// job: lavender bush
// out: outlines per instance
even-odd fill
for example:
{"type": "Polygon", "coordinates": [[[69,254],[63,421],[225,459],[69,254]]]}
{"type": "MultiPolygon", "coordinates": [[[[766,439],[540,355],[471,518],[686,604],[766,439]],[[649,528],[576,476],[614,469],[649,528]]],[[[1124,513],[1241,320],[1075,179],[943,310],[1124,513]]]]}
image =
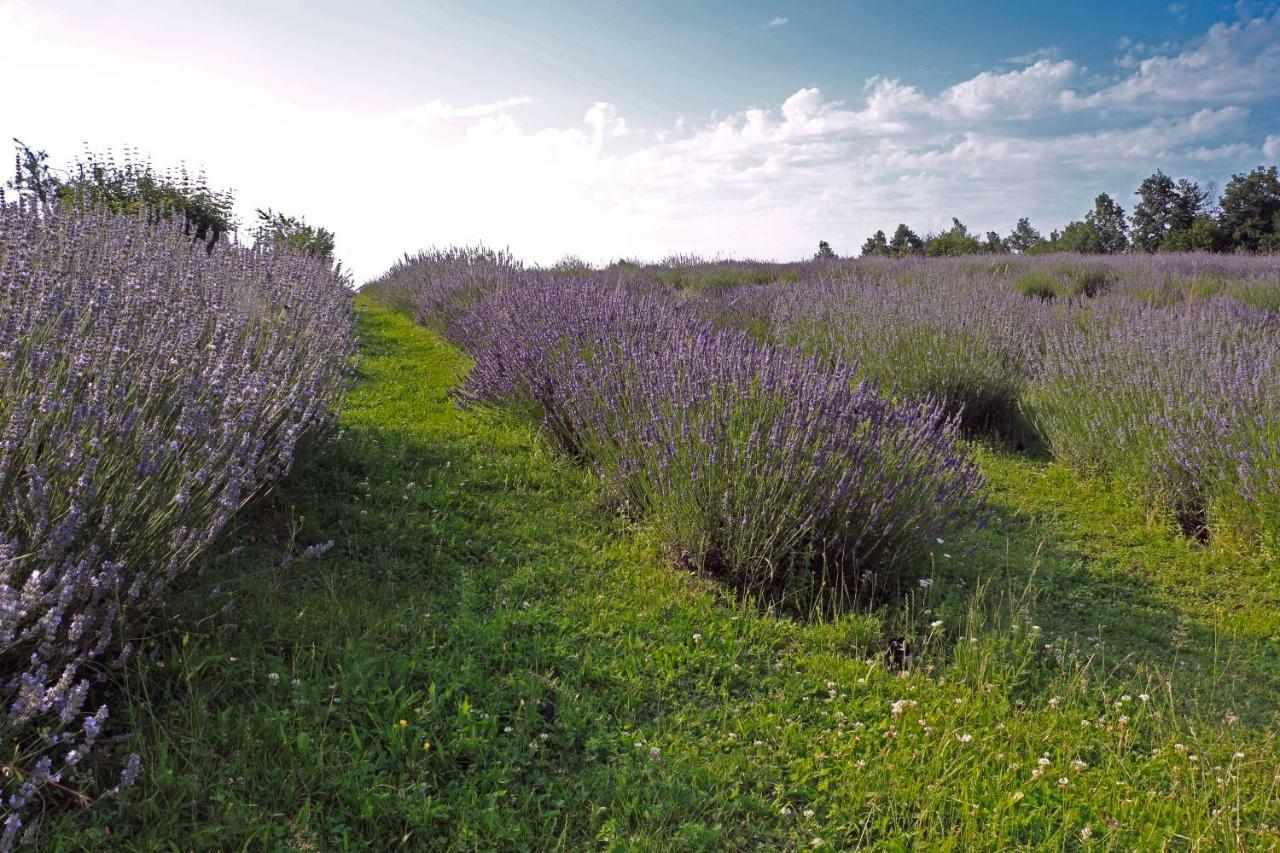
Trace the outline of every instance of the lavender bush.
{"type": "Polygon", "coordinates": [[[861,375],[905,398],[937,398],[970,429],[995,429],[1010,436],[1020,432],[1019,401],[1038,359],[1045,331],[1066,310],[988,287],[938,287],[925,284],[868,285],[849,281],[817,284],[790,290],[776,300],[772,328],[777,336],[856,363],[861,375]]]}
{"type": "MultiPolygon", "coordinates": [[[[240,508],[288,472],[299,442],[331,422],[354,357],[354,324],[348,292],[334,272],[300,256],[219,244],[210,254],[171,224],[94,212],[67,215],[0,198],[0,582],[0,734],[6,846],[21,826],[21,814],[47,786],[74,784],[109,712],[95,700],[95,684],[134,653],[129,626],[157,606],[240,508]]],[[[135,758],[126,763],[120,783],[129,784],[139,770],[135,758]]]]}
{"type": "Polygon", "coordinates": [[[1107,300],[1048,338],[1041,374],[1026,398],[1028,409],[1054,455],[1082,471],[1114,475],[1133,486],[1153,503],[1171,509],[1190,533],[1214,533],[1256,542],[1274,550],[1280,530],[1280,430],[1280,323],[1274,315],[1218,297],[1173,308],[1153,307],[1123,299],[1107,300]]]}
{"type": "Polygon", "coordinates": [[[408,254],[377,279],[364,286],[364,292],[388,304],[410,313],[420,323],[442,329],[474,303],[517,279],[523,273],[523,265],[508,251],[494,250],[481,245],[474,247],[458,247],[424,250],[412,256],[408,254]]]}
{"type": "Polygon", "coordinates": [[[515,406],[541,419],[560,447],[589,461],[632,511],[650,517],[673,550],[693,565],[720,570],[749,588],[774,584],[796,569],[828,568],[831,581],[878,573],[884,577],[907,568],[943,535],[980,519],[982,480],[951,419],[933,401],[891,404],[844,363],[756,342],[741,332],[717,329],[693,310],[672,300],[638,297],[600,280],[532,278],[491,295],[451,325],[450,334],[474,354],[477,363],[458,393],[463,403],[515,406]]]}

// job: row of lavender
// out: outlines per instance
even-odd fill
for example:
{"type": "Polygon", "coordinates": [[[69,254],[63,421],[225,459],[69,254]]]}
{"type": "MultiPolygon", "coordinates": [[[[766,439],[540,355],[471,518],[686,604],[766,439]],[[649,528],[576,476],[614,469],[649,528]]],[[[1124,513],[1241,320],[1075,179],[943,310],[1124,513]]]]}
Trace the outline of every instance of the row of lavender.
{"type": "MultiPolygon", "coordinates": [[[[767,315],[772,335],[858,362],[864,375],[905,396],[931,394],[946,400],[951,411],[962,411],[966,426],[998,431],[1017,439],[1039,438],[1054,456],[1084,473],[1113,476],[1179,522],[1185,531],[1272,555],[1280,554],[1280,316],[1219,294],[1155,305],[1121,292],[1103,292],[1093,298],[1045,299],[993,284],[954,282],[946,287],[928,281],[884,286],[844,280],[782,290],[762,304],[756,296],[756,315],[767,315]]],[[[744,311],[730,296],[719,310],[744,311]]]]}
{"type": "MultiPolygon", "coordinates": [[[[299,443],[332,421],[354,359],[354,321],[348,290],[333,272],[301,256],[220,244],[210,253],[168,224],[102,213],[66,214],[0,197],[0,680],[4,848],[21,827],[21,814],[49,786],[74,787],[109,712],[97,695],[108,671],[130,659],[137,624],[164,599],[235,513],[288,472],[299,443]]],[[[128,783],[137,772],[136,757],[125,765],[122,781],[128,783]]]]}
{"type": "Polygon", "coordinates": [[[475,365],[458,393],[465,405],[499,405],[525,411],[540,421],[559,447],[594,466],[609,491],[630,513],[650,519],[666,544],[686,563],[723,574],[745,588],[764,588],[826,582],[838,587],[898,576],[954,530],[982,523],[982,479],[959,434],[959,424],[930,399],[893,403],[846,364],[757,341],[736,330],[718,330],[690,306],[621,286],[607,278],[527,274],[476,302],[451,322],[447,333],[474,355],[475,365]]]}

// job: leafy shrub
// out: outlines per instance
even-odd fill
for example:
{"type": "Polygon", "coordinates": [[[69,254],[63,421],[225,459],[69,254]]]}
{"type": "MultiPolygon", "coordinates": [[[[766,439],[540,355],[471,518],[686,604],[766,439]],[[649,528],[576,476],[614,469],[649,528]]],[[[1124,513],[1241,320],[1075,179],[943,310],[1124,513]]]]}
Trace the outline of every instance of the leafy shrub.
{"type": "MultiPolygon", "coordinates": [[[[219,244],[210,253],[181,234],[182,225],[96,211],[73,216],[0,199],[0,553],[0,740],[4,745],[7,842],[21,825],[20,814],[51,785],[81,787],[85,758],[102,731],[108,708],[96,705],[98,680],[136,651],[126,625],[154,609],[241,507],[288,472],[299,442],[331,421],[355,350],[350,295],[334,273],[300,256],[219,244]]],[[[137,774],[136,760],[125,766],[123,784],[137,774]]]]}
{"type": "Polygon", "coordinates": [[[831,581],[904,572],[942,535],[978,520],[982,480],[951,419],[933,402],[892,403],[840,361],[814,359],[794,350],[763,345],[736,331],[716,331],[707,320],[673,301],[641,298],[598,281],[530,279],[493,294],[451,325],[450,334],[473,354],[476,364],[457,394],[466,405],[510,405],[540,419],[559,447],[588,461],[632,511],[651,518],[675,553],[695,566],[717,570],[750,589],[779,583],[791,573],[829,569],[831,581]]]}

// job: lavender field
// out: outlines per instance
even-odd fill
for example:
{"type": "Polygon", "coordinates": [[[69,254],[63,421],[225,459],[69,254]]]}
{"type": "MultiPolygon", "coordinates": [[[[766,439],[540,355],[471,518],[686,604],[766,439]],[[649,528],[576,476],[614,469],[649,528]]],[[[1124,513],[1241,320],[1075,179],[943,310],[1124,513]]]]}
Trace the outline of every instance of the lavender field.
{"type": "Polygon", "coordinates": [[[515,407],[538,419],[561,450],[588,461],[630,511],[658,519],[676,553],[700,567],[710,561],[737,578],[777,580],[797,561],[852,577],[905,567],[942,534],[981,525],[983,486],[968,443],[986,442],[1047,455],[1086,477],[1106,477],[1133,494],[1171,531],[1266,562],[1280,559],[1280,269],[1275,258],[1208,255],[820,261],[797,264],[676,260],[661,265],[524,269],[508,256],[486,250],[454,250],[407,259],[368,290],[405,308],[471,352],[477,363],[458,395],[462,403],[515,407]]]}

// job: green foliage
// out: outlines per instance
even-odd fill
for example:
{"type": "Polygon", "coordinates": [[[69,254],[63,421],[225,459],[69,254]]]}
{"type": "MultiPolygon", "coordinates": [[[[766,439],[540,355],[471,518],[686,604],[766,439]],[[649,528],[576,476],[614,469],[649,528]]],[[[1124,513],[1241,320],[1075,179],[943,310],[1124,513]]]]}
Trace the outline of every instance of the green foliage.
{"type": "Polygon", "coordinates": [[[861,255],[865,257],[868,256],[875,256],[888,257],[892,255],[889,243],[883,230],[877,230],[874,234],[865,241],[861,248],[861,255]]]}
{"type": "Polygon", "coordinates": [[[332,231],[306,223],[304,218],[290,216],[268,209],[257,209],[258,224],[253,233],[256,241],[282,246],[290,250],[307,254],[327,265],[332,264],[336,238],[332,231]]]}
{"type": "Polygon", "coordinates": [[[1015,289],[1024,295],[1043,299],[1074,297],[1095,297],[1112,283],[1112,277],[1104,268],[1071,264],[1033,270],[1018,277],[1014,282],[1015,289]]]}
{"type": "Polygon", "coordinates": [[[924,241],[911,229],[904,223],[899,223],[889,243],[890,254],[894,257],[902,257],[923,254],[924,248],[924,241]]]}
{"type": "Polygon", "coordinates": [[[818,245],[818,249],[814,257],[815,260],[831,260],[837,257],[835,253],[827,241],[821,240],[818,245]]]}
{"type": "Polygon", "coordinates": [[[35,151],[16,139],[16,175],[10,186],[20,192],[30,193],[44,203],[60,203],[67,206],[103,208],[116,213],[143,214],[154,220],[180,218],[186,234],[212,248],[223,235],[235,229],[237,223],[233,215],[234,194],[210,188],[203,173],[192,174],[183,166],[168,172],[157,171],[148,161],[137,159],[136,153],[126,151],[123,161],[117,162],[111,152],[101,155],[87,151],[72,165],[65,178],[57,176],[47,165],[48,155],[43,151],[35,151]]]}
{"type": "Polygon", "coordinates": [[[981,253],[988,254],[1004,254],[1009,252],[1010,248],[1004,239],[996,232],[992,231],[988,231],[984,240],[981,245],[980,249],[981,253]]]}
{"type": "MultiPolygon", "coordinates": [[[[1187,234],[1199,219],[1208,215],[1210,193],[1186,177],[1176,181],[1158,170],[1143,181],[1136,193],[1140,199],[1133,212],[1132,219],[1133,244],[1135,248],[1150,252],[1158,250],[1186,251],[1194,241],[1187,234]]],[[[1203,241],[1206,236],[1202,228],[1195,241],[1203,241]]]]}
{"type": "Polygon", "coordinates": [[[1028,218],[1024,217],[1019,219],[1017,223],[1005,242],[1009,249],[1018,253],[1024,253],[1043,240],[1039,231],[1032,226],[1028,218]]]}
{"type": "Polygon", "coordinates": [[[927,238],[925,242],[925,255],[932,257],[945,257],[976,254],[982,251],[982,246],[976,238],[969,234],[967,227],[955,217],[951,228],[927,238]]]}
{"type": "Polygon", "coordinates": [[[1194,218],[1189,227],[1169,232],[1159,245],[1160,251],[1185,252],[1222,252],[1230,249],[1230,239],[1212,216],[1205,214],[1200,214],[1194,218]]]}
{"type": "Polygon", "coordinates": [[[1234,175],[1225,188],[1220,204],[1220,225],[1231,241],[1233,248],[1251,252],[1280,252],[1280,175],[1275,167],[1266,168],[1260,167],[1249,173],[1234,175]]]}

